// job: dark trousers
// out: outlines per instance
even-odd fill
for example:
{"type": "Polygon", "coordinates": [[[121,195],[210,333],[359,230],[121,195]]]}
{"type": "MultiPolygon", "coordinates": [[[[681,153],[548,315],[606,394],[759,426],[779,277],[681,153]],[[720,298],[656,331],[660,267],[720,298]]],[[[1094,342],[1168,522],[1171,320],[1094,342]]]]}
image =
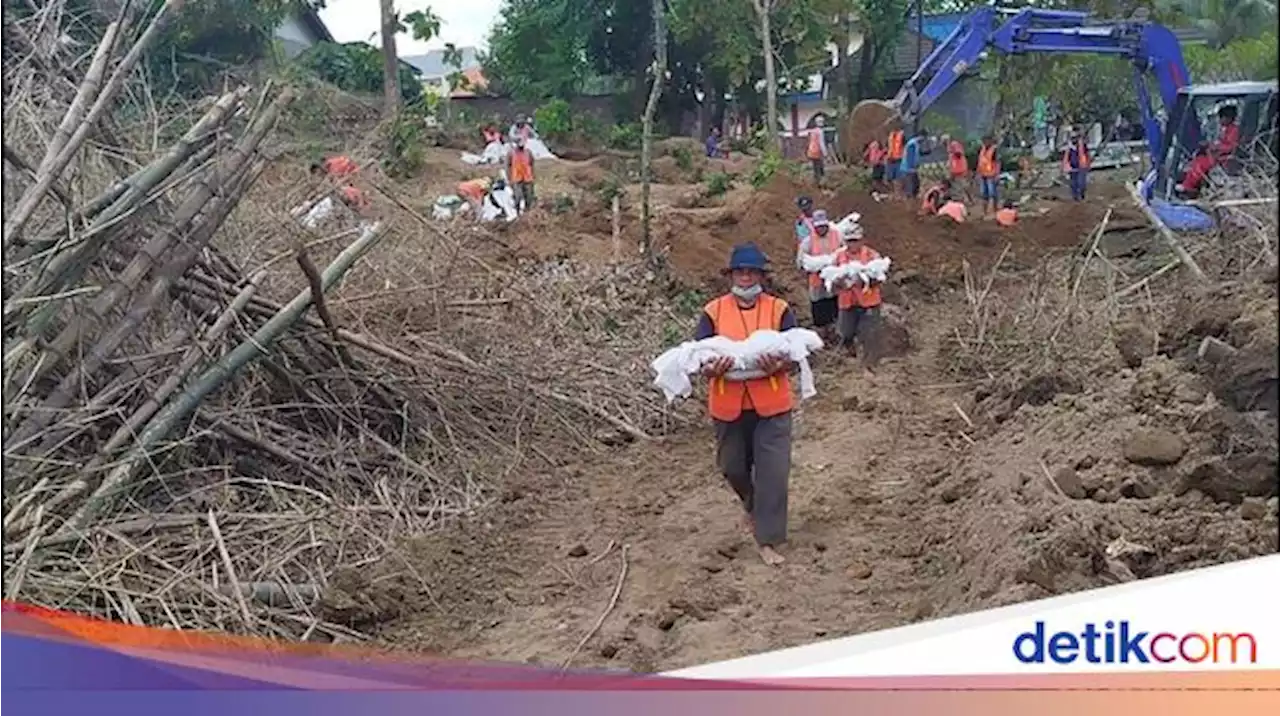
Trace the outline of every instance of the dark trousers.
{"type": "Polygon", "coordinates": [[[904,194],[908,197],[913,198],[917,197],[919,190],[919,177],[917,172],[912,171],[902,174],[902,181],[904,194]]]}
{"type": "Polygon", "coordinates": [[[717,444],[717,463],[722,473],[740,500],[746,512],[753,517],[756,542],[762,546],[776,546],[785,542],[787,535],[788,487],[791,459],[792,417],[790,413],[762,419],[753,411],[744,411],[738,420],[731,422],[715,421],[717,444]]]}
{"type": "Polygon", "coordinates": [[[513,196],[518,211],[523,212],[532,208],[535,198],[533,182],[517,182],[512,184],[513,192],[513,196]]]}
{"type": "Polygon", "coordinates": [[[822,158],[810,159],[812,168],[815,181],[819,182],[824,178],[825,172],[824,160],[822,158]]]}
{"type": "Polygon", "coordinates": [[[848,309],[840,309],[837,324],[837,330],[842,346],[849,347],[857,346],[859,355],[866,366],[873,367],[879,362],[879,344],[878,340],[882,319],[879,305],[868,308],[856,307],[848,309]]]}
{"type": "Polygon", "coordinates": [[[1074,170],[1069,173],[1071,194],[1074,200],[1081,201],[1085,198],[1087,187],[1087,171],[1083,170],[1074,170]]]}

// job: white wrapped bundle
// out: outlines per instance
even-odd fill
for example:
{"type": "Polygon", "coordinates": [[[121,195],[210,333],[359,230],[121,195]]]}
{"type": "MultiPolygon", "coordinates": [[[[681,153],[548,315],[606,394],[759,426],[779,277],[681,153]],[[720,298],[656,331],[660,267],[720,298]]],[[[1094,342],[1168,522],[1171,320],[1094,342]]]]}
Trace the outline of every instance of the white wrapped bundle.
{"type": "Polygon", "coordinates": [[[819,255],[803,254],[801,258],[801,263],[803,270],[807,273],[818,273],[834,264],[840,254],[844,251],[843,246],[835,252],[828,254],[819,255]]]}
{"type": "Polygon", "coordinates": [[[534,137],[526,140],[526,146],[536,160],[559,159],[556,155],[552,153],[541,139],[534,137]]]}
{"type": "Polygon", "coordinates": [[[871,281],[878,281],[883,282],[886,278],[891,262],[888,257],[880,257],[865,264],[855,261],[838,266],[831,266],[822,270],[819,274],[829,292],[834,290],[837,283],[850,278],[858,278],[865,284],[871,281]]]}
{"type": "Polygon", "coordinates": [[[488,222],[502,218],[509,223],[515,220],[517,216],[514,197],[510,188],[504,186],[504,188],[490,192],[489,197],[482,205],[481,221],[488,222]]]}
{"type": "Polygon", "coordinates": [[[856,212],[852,212],[834,224],[835,226],[842,235],[847,237],[856,234],[861,234],[861,228],[859,224],[860,218],[860,214],[856,212]]]}
{"type": "Polygon", "coordinates": [[[678,397],[687,397],[692,391],[691,376],[700,372],[703,366],[724,357],[733,358],[733,368],[727,379],[741,381],[763,376],[757,369],[760,358],[767,355],[782,355],[799,364],[801,396],[805,400],[816,394],[812,371],[806,357],[823,347],[822,339],[812,329],[794,328],[782,332],[763,330],[757,331],[744,341],[734,341],[719,335],[699,341],[689,341],[666,351],[650,364],[656,375],[654,384],[662,390],[670,403],[678,397]]]}

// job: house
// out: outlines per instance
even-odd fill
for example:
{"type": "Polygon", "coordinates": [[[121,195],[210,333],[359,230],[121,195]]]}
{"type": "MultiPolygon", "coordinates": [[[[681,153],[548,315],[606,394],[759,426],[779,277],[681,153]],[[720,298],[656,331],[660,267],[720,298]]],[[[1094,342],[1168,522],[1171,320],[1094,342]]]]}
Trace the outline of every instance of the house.
{"type": "Polygon", "coordinates": [[[446,49],[432,50],[425,54],[402,57],[403,61],[415,67],[420,73],[420,78],[426,90],[453,97],[464,97],[475,96],[476,90],[484,88],[487,84],[482,73],[477,48],[468,46],[457,48],[461,58],[461,64],[456,66],[445,61],[446,49]],[[465,86],[455,87],[450,85],[449,76],[456,72],[461,72],[467,81],[465,86]]]}
{"type": "Polygon", "coordinates": [[[334,42],[334,38],[313,6],[301,1],[296,8],[275,31],[274,35],[286,57],[292,59],[319,42],[334,42]]]}

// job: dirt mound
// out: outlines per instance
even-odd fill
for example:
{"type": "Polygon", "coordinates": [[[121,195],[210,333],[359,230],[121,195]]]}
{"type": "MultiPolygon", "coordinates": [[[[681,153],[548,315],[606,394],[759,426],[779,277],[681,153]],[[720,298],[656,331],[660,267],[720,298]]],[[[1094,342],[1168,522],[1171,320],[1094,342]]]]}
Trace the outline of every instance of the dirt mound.
{"type": "Polygon", "coordinates": [[[847,161],[860,155],[863,147],[875,138],[884,143],[889,132],[901,127],[901,117],[885,103],[879,100],[865,100],[858,103],[845,121],[840,131],[840,143],[846,154],[853,155],[844,157],[847,161]]]}

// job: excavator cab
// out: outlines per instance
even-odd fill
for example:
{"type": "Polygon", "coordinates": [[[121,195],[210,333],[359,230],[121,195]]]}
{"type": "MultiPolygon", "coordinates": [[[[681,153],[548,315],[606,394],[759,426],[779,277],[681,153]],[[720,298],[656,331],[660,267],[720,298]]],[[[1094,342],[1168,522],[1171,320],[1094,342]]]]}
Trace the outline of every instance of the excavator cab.
{"type": "Polygon", "coordinates": [[[1157,169],[1156,198],[1171,200],[1187,198],[1192,194],[1182,186],[1183,178],[1198,153],[1217,139],[1220,128],[1218,113],[1224,107],[1234,107],[1240,140],[1232,155],[1217,161],[1201,186],[1227,186],[1237,182],[1245,167],[1257,167],[1274,174],[1277,151],[1277,81],[1265,82],[1238,82],[1184,87],[1179,91],[1177,102],[1168,111],[1165,127],[1163,162],[1157,169]]]}

